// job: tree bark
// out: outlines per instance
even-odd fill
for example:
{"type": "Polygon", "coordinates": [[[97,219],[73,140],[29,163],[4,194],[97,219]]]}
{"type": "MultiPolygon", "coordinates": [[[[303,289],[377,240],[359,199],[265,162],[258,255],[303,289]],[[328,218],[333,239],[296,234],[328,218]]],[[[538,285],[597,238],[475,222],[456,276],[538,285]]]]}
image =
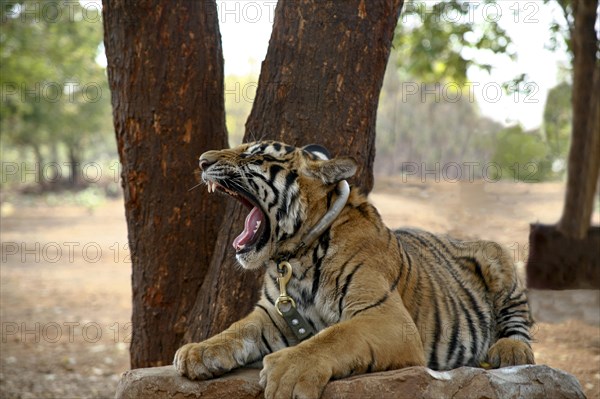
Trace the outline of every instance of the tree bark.
{"type": "MultiPolygon", "coordinates": [[[[597,249],[600,245],[600,227],[591,226],[591,219],[600,169],[600,69],[596,55],[599,50],[594,26],[597,15],[598,0],[574,0],[572,4],[573,8],[573,23],[570,27],[573,53],[573,82],[572,105],[573,109],[572,138],[568,161],[568,174],[565,201],[562,216],[557,225],[550,226],[531,224],[529,240],[530,248],[527,266],[527,283],[529,288],[548,289],[564,289],[591,288],[600,289],[600,260],[596,254],[597,249]]],[[[563,10],[567,9],[563,3],[563,10]]]]}
{"type": "Polygon", "coordinates": [[[223,80],[223,61],[215,1],[162,0],[103,0],[103,18],[109,82],[112,94],[113,115],[120,159],[132,262],[133,308],[133,334],[130,351],[132,368],[170,364],[174,353],[181,344],[196,296],[207,273],[225,208],[219,199],[207,195],[206,190],[189,190],[198,183],[197,166],[198,156],[206,150],[227,147],[227,139],[224,115],[223,80]]]}
{"type": "MultiPolygon", "coordinates": [[[[299,146],[312,143],[322,144],[335,155],[343,154],[353,156],[360,166],[353,182],[369,193],[373,185],[373,170],[376,109],[393,36],[403,1],[383,0],[372,1],[360,0],[315,3],[310,1],[280,0],[277,4],[273,29],[266,58],[262,65],[255,103],[246,125],[245,141],[264,139],[275,139],[299,146]]],[[[257,299],[263,275],[257,272],[241,272],[235,261],[231,243],[242,227],[245,213],[235,201],[229,201],[227,213],[233,215],[222,225],[209,273],[196,298],[196,306],[190,315],[191,327],[186,338],[190,341],[199,341],[219,332],[251,310],[257,299]]]]}
{"type": "Polygon", "coordinates": [[[573,0],[574,23],[572,41],[574,58],[573,63],[573,91],[572,102],[573,108],[572,139],[568,163],[568,175],[566,196],[562,217],[558,224],[558,230],[568,237],[582,239],[586,237],[591,221],[591,217],[600,167],[600,128],[598,123],[600,102],[600,71],[597,65],[596,53],[599,49],[594,26],[597,15],[598,0],[573,0]]]}

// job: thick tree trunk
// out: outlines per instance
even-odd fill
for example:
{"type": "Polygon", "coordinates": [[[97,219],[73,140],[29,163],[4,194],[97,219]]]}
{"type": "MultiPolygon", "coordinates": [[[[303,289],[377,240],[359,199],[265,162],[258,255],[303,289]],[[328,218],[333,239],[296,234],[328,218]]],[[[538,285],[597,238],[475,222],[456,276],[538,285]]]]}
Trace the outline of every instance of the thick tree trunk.
{"type": "Polygon", "coordinates": [[[223,84],[223,63],[216,7],[214,1],[162,0],[103,0],[103,15],[108,69],[119,154],[123,169],[122,174],[130,246],[132,253],[133,316],[133,334],[130,351],[132,368],[170,364],[175,351],[181,344],[196,296],[206,275],[225,209],[221,200],[208,196],[205,190],[188,190],[198,183],[197,158],[204,150],[227,147],[224,113],[223,84]]]}
{"type": "Polygon", "coordinates": [[[572,39],[574,56],[573,65],[573,91],[572,102],[573,108],[572,139],[568,163],[568,175],[566,196],[562,218],[558,224],[558,230],[569,237],[583,239],[589,230],[600,165],[600,132],[597,120],[600,116],[598,109],[599,105],[600,79],[597,63],[598,42],[594,26],[596,20],[598,0],[573,0],[574,26],[572,39]]]}
{"type": "Polygon", "coordinates": [[[247,139],[266,137],[277,139],[300,145],[311,143],[322,143],[334,154],[350,155],[359,161],[359,168],[355,182],[368,192],[373,188],[373,163],[375,155],[375,124],[378,101],[394,31],[403,2],[398,0],[316,2],[283,0],[279,2],[276,11],[272,35],[266,59],[263,63],[255,102],[246,126],[247,139]]]}
{"type": "MultiPolygon", "coordinates": [[[[261,139],[276,139],[295,145],[318,143],[324,145],[333,153],[354,156],[360,167],[354,182],[368,192],[372,188],[376,113],[380,91],[394,31],[403,2],[399,0],[386,0],[368,1],[362,0],[323,2],[280,0],[276,9],[273,30],[266,59],[263,63],[255,103],[246,125],[246,141],[261,139]]],[[[196,306],[190,315],[191,328],[186,338],[190,341],[198,341],[219,332],[251,310],[257,298],[262,276],[256,272],[242,272],[235,262],[231,243],[242,228],[245,212],[233,201],[229,201],[227,213],[232,215],[222,226],[209,274],[197,296],[196,306]]]]}

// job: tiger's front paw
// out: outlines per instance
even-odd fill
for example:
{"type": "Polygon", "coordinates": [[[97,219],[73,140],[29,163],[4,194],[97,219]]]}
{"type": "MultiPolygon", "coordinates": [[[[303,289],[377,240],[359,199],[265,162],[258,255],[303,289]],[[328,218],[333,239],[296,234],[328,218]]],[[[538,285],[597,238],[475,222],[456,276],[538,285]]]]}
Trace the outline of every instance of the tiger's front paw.
{"type": "Polygon", "coordinates": [[[173,365],[180,374],[194,380],[200,380],[209,379],[227,372],[236,367],[237,363],[233,357],[228,345],[224,344],[211,344],[203,342],[201,343],[192,343],[182,346],[176,353],[174,358],[173,365]]]}
{"type": "Polygon", "coordinates": [[[265,390],[264,394],[266,399],[279,398],[291,398],[318,399],[321,395],[332,374],[331,368],[324,359],[320,359],[316,356],[307,354],[299,348],[289,348],[278,351],[265,357],[263,361],[263,368],[260,374],[260,383],[265,390]]]}
{"type": "Polygon", "coordinates": [[[508,338],[501,338],[493,345],[488,352],[488,361],[493,368],[512,366],[516,365],[531,364],[535,363],[532,348],[527,344],[519,340],[508,338]]]}

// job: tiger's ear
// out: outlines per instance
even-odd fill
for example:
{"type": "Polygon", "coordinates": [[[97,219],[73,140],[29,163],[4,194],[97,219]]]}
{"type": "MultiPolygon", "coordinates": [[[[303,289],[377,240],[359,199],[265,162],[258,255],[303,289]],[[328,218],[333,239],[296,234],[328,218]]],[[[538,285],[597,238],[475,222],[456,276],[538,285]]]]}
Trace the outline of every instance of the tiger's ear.
{"type": "Polygon", "coordinates": [[[331,155],[329,151],[324,147],[320,145],[316,144],[309,144],[311,145],[307,145],[302,148],[303,150],[310,153],[323,160],[327,160],[331,159],[331,155]]]}
{"type": "Polygon", "coordinates": [[[324,161],[317,161],[311,168],[311,174],[315,177],[319,178],[326,184],[333,184],[351,177],[357,172],[357,163],[353,158],[347,157],[340,157],[324,161]]]}

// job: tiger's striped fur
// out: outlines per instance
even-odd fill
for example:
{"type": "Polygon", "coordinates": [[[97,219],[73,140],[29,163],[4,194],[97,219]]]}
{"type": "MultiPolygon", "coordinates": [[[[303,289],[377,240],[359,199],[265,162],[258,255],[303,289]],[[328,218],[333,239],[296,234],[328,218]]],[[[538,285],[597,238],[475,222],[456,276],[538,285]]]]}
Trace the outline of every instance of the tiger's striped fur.
{"type": "Polygon", "coordinates": [[[318,397],[329,379],[422,364],[440,370],[489,362],[494,367],[533,363],[529,329],[531,322],[526,296],[509,254],[497,244],[485,241],[465,242],[412,229],[390,230],[384,225],[377,211],[357,189],[353,188],[342,212],[328,229],[314,242],[292,253],[306,232],[319,221],[339,194],[335,183],[351,176],[357,168],[349,158],[322,160],[309,151],[276,142],[258,142],[220,151],[211,151],[202,155],[203,180],[217,183],[222,190],[243,195],[246,201],[261,209],[266,224],[253,246],[237,253],[238,261],[247,269],[266,268],[261,297],[253,312],[221,334],[201,343],[188,344],[179,349],[174,360],[177,371],[193,379],[212,378],[235,368],[263,360],[261,377],[266,397],[318,397]],[[318,334],[299,343],[273,305],[279,293],[275,257],[288,256],[293,267],[293,276],[287,287],[288,294],[295,300],[299,311],[318,334]]]}

